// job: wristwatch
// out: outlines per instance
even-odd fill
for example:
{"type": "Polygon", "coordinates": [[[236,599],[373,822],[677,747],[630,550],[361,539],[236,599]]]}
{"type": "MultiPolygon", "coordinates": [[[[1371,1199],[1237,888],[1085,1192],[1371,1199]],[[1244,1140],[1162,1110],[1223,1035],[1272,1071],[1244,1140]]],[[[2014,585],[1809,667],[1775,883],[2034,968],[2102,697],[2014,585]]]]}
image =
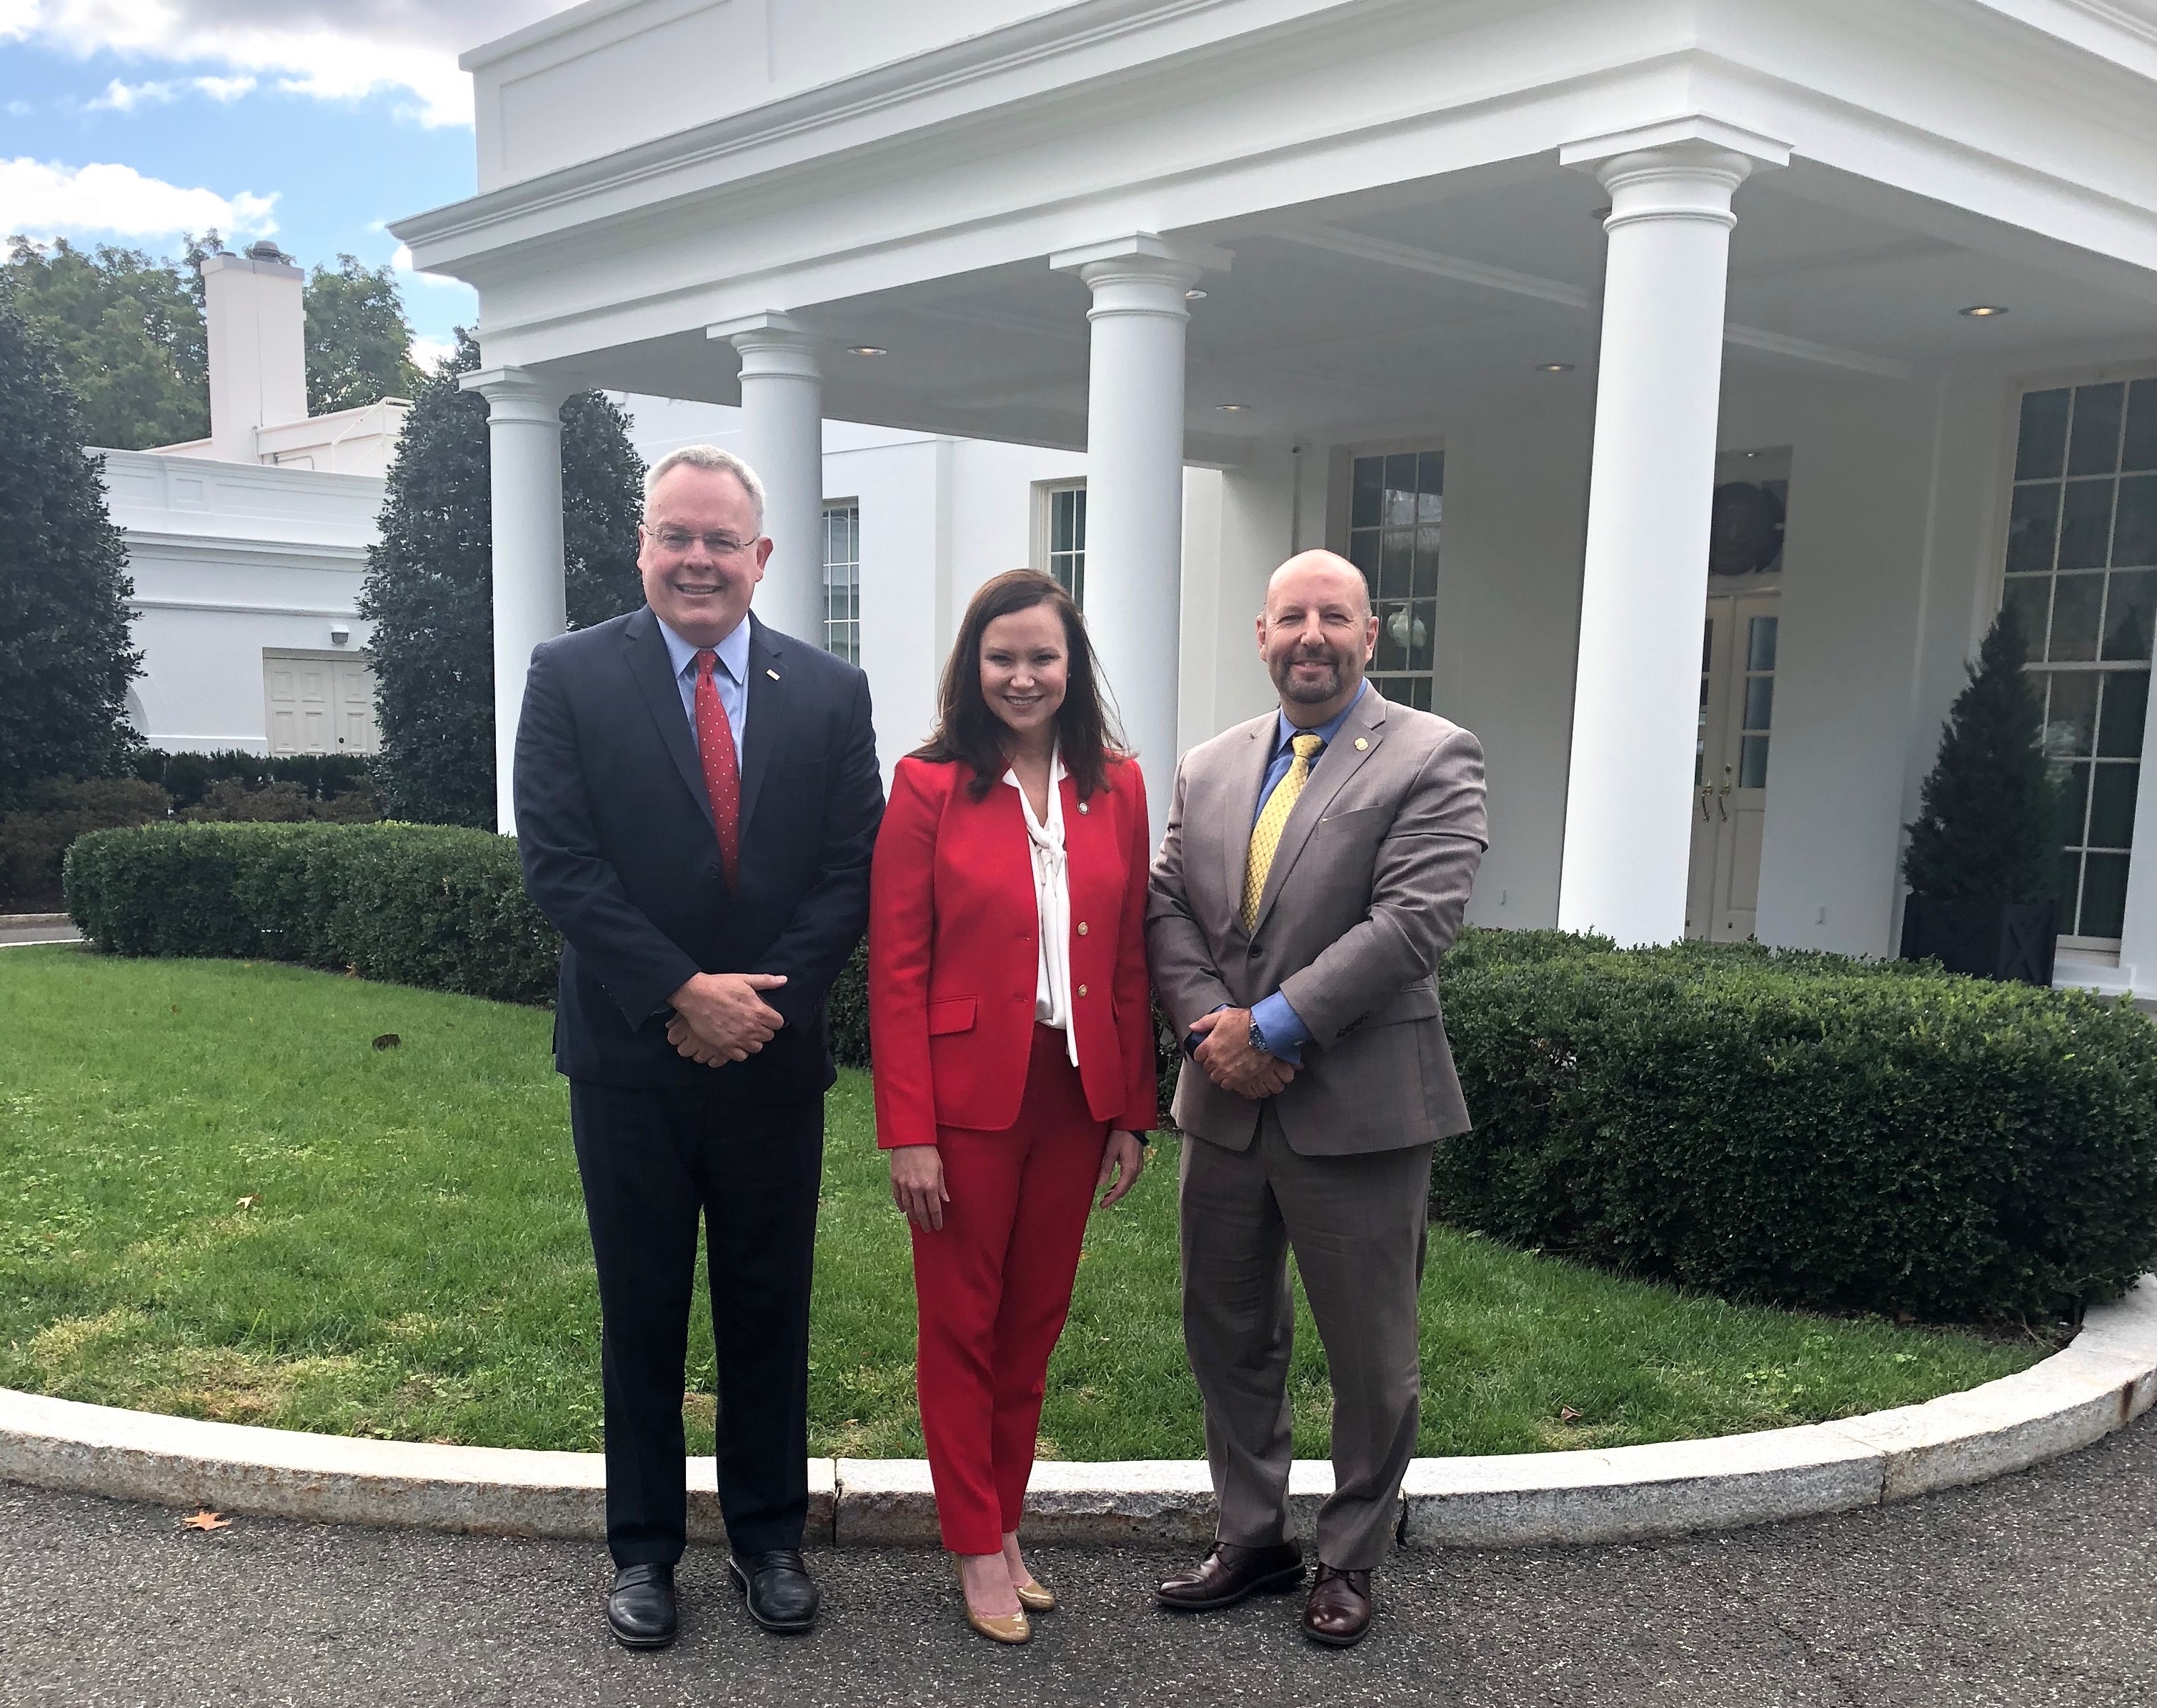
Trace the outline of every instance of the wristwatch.
{"type": "Polygon", "coordinates": [[[1251,1048],[1260,1052],[1271,1053],[1266,1038],[1259,1024],[1254,1016],[1248,1027],[1248,1042],[1251,1048]]]}

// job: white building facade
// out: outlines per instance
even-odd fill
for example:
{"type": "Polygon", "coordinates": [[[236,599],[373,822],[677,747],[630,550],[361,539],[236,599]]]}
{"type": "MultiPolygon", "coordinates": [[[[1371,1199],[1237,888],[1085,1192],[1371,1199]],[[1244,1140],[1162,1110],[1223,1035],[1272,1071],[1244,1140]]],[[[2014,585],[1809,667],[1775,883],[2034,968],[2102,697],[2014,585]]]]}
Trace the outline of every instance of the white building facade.
{"type": "Polygon", "coordinates": [[[559,617],[559,536],[544,526],[555,404],[584,385],[743,406],[743,439],[774,487],[767,619],[814,635],[826,619],[824,500],[856,499],[865,543],[888,512],[906,556],[858,550],[858,635],[888,747],[916,738],[964,596],[1011,553],[974,548],[973,506],[1002,507],[1042,562],[1060,484],[1085,481],[1084,605],[1160,809],[1180,749],[1269,703],[1249,627],[1267,572],[1294,548],[1330,544],[1366,567],[1382,616],[1381,685],[1477,729],[1490,757],[1493,842],[1470,916],[1487,924],[1592,926],[1635,943],[1707,934],[1880,954],[1896,943],[1902,836],[1965,662],[2005,597],[2031,619],[2054,754],[2081,787],[2062,973],[2157,995],[2157,797],[2139,793],[2157,573],[2157,8],[2146,0],[959,0],[931,8],[852,0],[592,0],[466,56],[477,91],[480,193],[395,227],[421,265],[478,288],[498,481],[526,524],[497,532],[497,639],[511,738],[515,668],[559,617]],[[833,416],[919,437],[884,448],[888,487],[823,455],[816,421],[833,416]],[[988,440],[981,497],[936,471],[957,440],[988,440]]]}

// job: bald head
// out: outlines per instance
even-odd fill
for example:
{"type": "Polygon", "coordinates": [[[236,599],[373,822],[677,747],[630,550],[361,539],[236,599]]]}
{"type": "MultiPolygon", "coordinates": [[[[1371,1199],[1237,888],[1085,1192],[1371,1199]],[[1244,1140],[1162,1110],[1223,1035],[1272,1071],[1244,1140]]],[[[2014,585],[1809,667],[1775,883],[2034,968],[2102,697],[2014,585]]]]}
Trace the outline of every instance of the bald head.
{"type": "Polygon", "coordinates": [[[1300,728],[1317,728],[1354,700],[1360,690],[1377,634],[1367,585],[1360,569],[1338,554],[1321,550],[1298,553],[1282,564],[1269,579],[1264,610],[1256,621],[1259,651],[1279,693],[1283,713],[1300,728]]]}
{"type": "Polygon", "coordinates": [[[1300,604],[1336,600],[1346,603],[1360,620],[1368,619],[1372,614],[1367,583],[1361,571],[1347,559],[1329,550],[1315,549],[1296,553],[1280,565],[1269,579],[1265,609],[1269,615],[1284,599],[1300,604]]]}

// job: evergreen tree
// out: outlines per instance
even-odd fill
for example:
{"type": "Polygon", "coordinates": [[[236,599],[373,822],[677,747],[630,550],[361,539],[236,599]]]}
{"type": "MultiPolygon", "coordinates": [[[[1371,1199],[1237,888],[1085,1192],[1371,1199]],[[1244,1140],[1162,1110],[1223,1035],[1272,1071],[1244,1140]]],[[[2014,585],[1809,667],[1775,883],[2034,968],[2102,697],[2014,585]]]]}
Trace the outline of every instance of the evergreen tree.
{"type": "Polygon", "coordinates": [[[2014,608],[2004,606],[1968,671],[1969,683],[1951,707],[1933,771],[1922,786],[1920,817],[1911,827],[1903,874],[1915,895],[1947,903],[2019,903],[2042,901],[2053,891],[2059,846],[2058,792],[2046,769],[2041,703],[2025,671],[2026,645],[2014,608]]]}
{"type": "MultiPolygon", "coordinates": [[[[389,817],[492,828],[495,816],[490,483],[486,405],[482,397],[458,390],[458,377],[480,366],[477,342],[460,328],[455,355],[419,386],[389,479],[378,544],[372,548],[359,609],[373,623],[380,749],[374,767],[389,817]]],[[[625,417],[602,395],[589,392],[570,399],[562,410],[566,601],[571,626],[584,627],[636,608],[643,598],[636,563],[636,524],[641,514],[642,464],[627,440],[625,417]]]]}
{"type": "Polygon", "coordinates": [[[84,253],[59,239],[48,249],[15,236],[4,268],[23,317],[53,347],[59,368],[80,404],[81,430],[90,445],[134,450],[202,438],[209,432],[205,337],[198,275],[192,281],[171,261],[155,260],[144,252],[105,246],[84,253]]]}
{"type": "Polygon", "coordinates": [[[365,268],[350,254],[342,254],[336,271],[317,265],[304,288],[308,404],[311,414],[321,414],[372,404],[389,396],[411,398],[423,378],[410,359],[411,332],[404,313],[401,296],[389,267],[365,268]]]}
{"type": "Polygon", "coordinates": [[[140,742],[126,722],[126,684],[139,672],[141,655],[131,646],[125,540],[109,519],[99,469],[86,454],[76,398],[63,378],[54,351],[26,324],[13,282],[0,281],[0,805],[36,779],[111,774],[140,742]]]}

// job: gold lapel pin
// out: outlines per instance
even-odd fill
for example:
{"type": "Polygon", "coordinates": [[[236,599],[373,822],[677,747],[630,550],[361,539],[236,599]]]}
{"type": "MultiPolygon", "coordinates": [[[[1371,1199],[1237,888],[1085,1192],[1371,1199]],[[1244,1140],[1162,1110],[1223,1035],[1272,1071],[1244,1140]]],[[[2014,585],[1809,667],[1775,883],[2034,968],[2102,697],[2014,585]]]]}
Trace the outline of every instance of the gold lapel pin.
{"type": "Polygon", "coordinates": [[[780,679],[778,672],[775,670],[767,668],[766,674],[771,680],[777,681],[780,679]]]}
{"type": "Polygon", "coordinates": [[[1356,751],[1361,752],[1367,750],[1369,744],[1367,738],[1358,736],[1354,742],[1354,747],[1356,751]]]}

